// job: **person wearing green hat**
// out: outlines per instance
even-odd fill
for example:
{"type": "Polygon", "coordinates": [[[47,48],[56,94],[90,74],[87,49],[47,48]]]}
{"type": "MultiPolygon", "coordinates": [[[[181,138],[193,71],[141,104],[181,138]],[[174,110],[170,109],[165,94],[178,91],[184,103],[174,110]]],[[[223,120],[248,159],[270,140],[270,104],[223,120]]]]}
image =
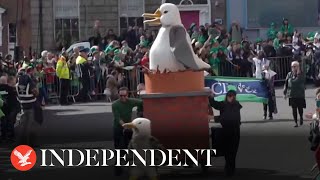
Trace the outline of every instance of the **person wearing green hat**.
{"type": "Polygon", "coordinates": [[[280,29],[280,30],[282,33],[284,37],[292,37],[294,32],[293,26],[291,24],[290,25],[288,20],[289,19],[285,18],[283,19],[283,23],[280,29]]]}
{"type": "Polygon", "coordinates": [[[115,67],[120,68],[124,67],[124,64],[122,60],[121,59],[120,54],[120,50],[118,49],[117,48],[114,52],[113,62],[115,67]]]}
{"type": "Polygon", "coordinates": [[[197,39],[197,42],[201,43],[202,45],[206,42],[208,38],[208,34],[204,28],[205,27],[200,27],[199,35],[197,39]]]}
{"type": "Polygon", "coordinates": [[[268,39],[272,39],[272,40],[276,38],[277,36],[277,30],[275,28],[275,23],[272,22],[269,29],[268,29],[267,33],[267,37],[268,39]]]}
{"type": "Polygon", "coordinates": [[[210,65],[214,76],[219,76],[220,74],[219,70],[220,68],[220,61],[221,63],[220,59],[217,57],[218,51],[219,53],[219,48],[213,48],[210,50],[209,57],[209,63],[210,65]]]}

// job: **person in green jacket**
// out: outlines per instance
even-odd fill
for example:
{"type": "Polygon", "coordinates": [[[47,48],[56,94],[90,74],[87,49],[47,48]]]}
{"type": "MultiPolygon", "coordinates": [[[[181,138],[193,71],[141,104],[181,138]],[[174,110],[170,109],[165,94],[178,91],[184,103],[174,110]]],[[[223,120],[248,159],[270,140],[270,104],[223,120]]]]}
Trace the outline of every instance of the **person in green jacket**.
{"type": "Polygon", "coordinates": [[[292,37],[294,32],[293,26],[290,24],[289,23],[288,19],[284,18],[283,23],[283,25],[282,25],[280,30],[286,38],[287,37],[289,36],[292,37]]]}
{"type": "Polygon", "coordinates": [[[277,38],[275,38],[273,42],[273,45],[276,51],[277,50],[280,48],[282,39],[283,39],[283,35],[282,32],[278,32],[277,38]]]}
{"type": "MultiPolygon", "coordinates": [[[[115,149],[127,149],[129,143],[131,139],[132,133],[132,132],[125,129],[123,129],[122,125],[126,123],[130,123],[132,120],[132,111],[134,107],[137,107],[137,113],[141,113],[143,108],[143,104],[142,100],[137,99],[129,98],[129,91],[127,87],[123,87],[119,89],[119,93],[120,99],[116,100],[112,105],[112,111],[114,118],[113,128],[114,132],[114,145],[115,149]]],[[[115,175],[118,176],[122,174],[122,171],[121,167],[115,167],[115,175]]]]}
{"type": "Polygon", "coordinates": [[[209,57],[210,55],[209,59],[209,63],[213,72],[215,76],[219,76],[220,75],[219,71],[220,67],[220,62],[221,62],[219,58],[217,56],[219,49],[220,48],[213,48],[210,50],[209,57]]]}
{"type": "Polygon", "coordinates": [[[285,98],[289,98],[289,104],[292,108],[292,112],[295,122],[295,126],[293,127],[298,127],[297,111],[299,112],[300,118],[300,125],[303,125],[303,111],[306,107],[305,94],[305,76],[301,69],[300,65],[298,61],[294,61],[291,65],[292,70],[288,74],[286,78],[284,89],[283,93],[284,93],[285,98]]]}
{"type": "Polygon", "coordinates": [[[268,29],[267,33],[267,37],[268,39],[272,39],[272,40],[276,38],[277,37],[277,33],[278,33],[276,29],[275,28],[275,23],[272,22],[269,29],[268,29]]]}

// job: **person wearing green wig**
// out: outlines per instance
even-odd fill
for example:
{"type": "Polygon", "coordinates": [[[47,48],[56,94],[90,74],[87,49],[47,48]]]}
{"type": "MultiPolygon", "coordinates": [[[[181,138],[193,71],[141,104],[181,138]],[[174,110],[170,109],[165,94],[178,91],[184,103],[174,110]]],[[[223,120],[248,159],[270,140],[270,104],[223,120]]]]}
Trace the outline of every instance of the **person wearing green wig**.
{"type": "Polygon", "coordinates": [[[269,29],[268,28],[267,34],[267,38],[270,39],[275,39],[277,36],[277,30],[275,28],[275,23],[272,22],[269,29]]]}

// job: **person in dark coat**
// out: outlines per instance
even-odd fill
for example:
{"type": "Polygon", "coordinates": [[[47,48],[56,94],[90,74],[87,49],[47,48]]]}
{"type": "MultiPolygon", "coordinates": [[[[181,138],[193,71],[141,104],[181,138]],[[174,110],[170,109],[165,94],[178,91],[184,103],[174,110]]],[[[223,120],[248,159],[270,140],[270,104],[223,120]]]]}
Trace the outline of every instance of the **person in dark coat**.
{"type": "Polygon", "coordinates": [[[219,120],[221,124],[222,125],[225,145],[224,152],[226,164],[225,162],[225,172],[227,176],[234,176],[235,172],[236,162],[236,157],[239,145],[240,137],[241,114],[240,113],[242,106],[236,99],[236,91],[232,90],[229,90],[226,95],[226,98],[224,102],[219,102],[215,101],[214,96],[211,96],[209,100],[211,106],[215,109],[220,111],[220,115],[219,120]]]}

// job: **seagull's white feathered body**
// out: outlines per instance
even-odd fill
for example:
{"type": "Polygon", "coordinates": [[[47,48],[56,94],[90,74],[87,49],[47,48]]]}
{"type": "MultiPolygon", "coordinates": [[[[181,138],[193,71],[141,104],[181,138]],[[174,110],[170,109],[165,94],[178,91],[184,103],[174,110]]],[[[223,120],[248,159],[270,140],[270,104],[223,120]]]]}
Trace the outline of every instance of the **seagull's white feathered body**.
{"type": "Polygon", "coordinates": [[[210,65],[202,61],[193,51],[191,44],[191,40],[181,21],[180,13],[177,7],[173,4],[169,3],[166,3],[161,6],[159,10],[161,14],[160,21],[162,25],[154,42],[150,50],[150,62],[149,62],[151,70],[160,70],[161,73],[165,70],[169,72],[173,72],[182,71],[188,69],[196,70],[209,69],[210,65]],[[177,33],[178,36],[172,35],[172,34],[177,33]],[[174,43],[179,42],[180,43],[174,43]]]}
{"type": "Polygon", "coordinates": [[[185,68],[180,62],[176,61],[176,59],[174,55],[171,50],[170,44],[170,40],[169,35],[171,27],[161,27],[157,36],[150,50],[150,69],[153,70],[157,70],[158,66],[159,67],[159,71],[162,72],[166,69],[168,71],[175,72],[181,70],[185,70],[185,68]]]}

